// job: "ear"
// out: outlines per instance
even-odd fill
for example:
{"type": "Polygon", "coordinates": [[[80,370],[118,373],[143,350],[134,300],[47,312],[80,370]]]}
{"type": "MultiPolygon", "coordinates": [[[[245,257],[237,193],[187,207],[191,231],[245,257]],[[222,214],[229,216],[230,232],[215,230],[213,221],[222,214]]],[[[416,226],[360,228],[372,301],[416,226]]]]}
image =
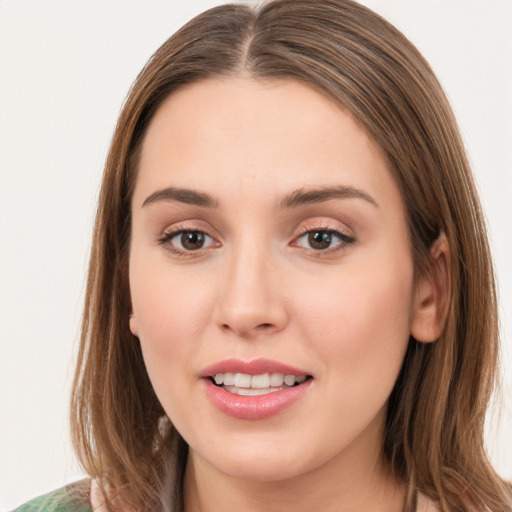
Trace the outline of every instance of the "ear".
{"type": "Polygon", "coordinates": [[[134,336],[138,337],[138,323],[136,318],[132,311],[130,312],[129,321],[129,327],[131,332],[134,336]]]}
{"type": "Polygon", "coordinates": [[[444,329],[448,312],[451,287],[450,270],[450,253],[448,243],[445,234],[441,233],[432,246],[430,252],[430,271],[418,280],[415,290],[411,326],[411,334],[417,341],[426,343],[433,342],[439,338],[444,329]]]}

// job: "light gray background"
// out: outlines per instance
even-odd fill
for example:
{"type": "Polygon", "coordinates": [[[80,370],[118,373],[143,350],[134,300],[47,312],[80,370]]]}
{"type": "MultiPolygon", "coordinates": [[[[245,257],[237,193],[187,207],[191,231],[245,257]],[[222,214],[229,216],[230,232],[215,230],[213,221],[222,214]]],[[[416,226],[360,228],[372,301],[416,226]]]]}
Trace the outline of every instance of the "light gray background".
{"type": "MultiPolygon", "coordinates": [[[[212,0],[164,1],[67,0],[55,1],[0,0],[0,510],[7,510],[28,499],[82,476],[74,461],[67,430],[67,402],[78,335],[92,222],[103,163],[117,115],[132,80],[154,50],[192,15],[221,2],[212,0]]],[[[512,190],[512,2],[508,0],[367,0],[363,1],[397,25],[423,52],[442,81],[457,115],[474,168],[488,218],[500,287],[505,377],[500,424],[496,413],[490,416],[488,442],[492,459],[501,474],[512,480],[512,238],[510,234],[512,190]]]]}

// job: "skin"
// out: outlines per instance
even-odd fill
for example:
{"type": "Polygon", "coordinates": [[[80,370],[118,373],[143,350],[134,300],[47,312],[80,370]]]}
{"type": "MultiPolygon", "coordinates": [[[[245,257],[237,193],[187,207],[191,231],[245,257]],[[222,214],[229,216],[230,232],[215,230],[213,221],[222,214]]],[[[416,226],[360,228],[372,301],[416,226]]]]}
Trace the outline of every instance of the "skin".
{"type": "MultiPolygon", "coordinates": [[[[179,90],[164,102],[151,122],[143,143],[133,202],[133,220],[129,271],[132,305],[131,332],[139,337],[149,377],[167,414],[190,446],[184,487],[186,511],[313,511],[403,510],[404,491],[402,484],[394,479],[380,457],[387,400],[399,372],[410,334],[423,341],[433,341],[440,331],[436,283],[414,282],[412,257],[403,202],[383,152],[356,121],[325,96],[300,83],[284,80],[265,82],[243,77],[202,81],[179,90]],[[307,393],[289,408],[263,420],[247,421],[225,415],[205,395],[199,373],[208,365],[231,357],[249,361],[262,357],[291,365],[314,376],[307,393]],[[333,197],[313,203],[283,206],[283,199],[298,191],[309,191],[344,186],[362,193],[357,197],[333,197]],[[191,189],[210,196],[215,206],[191,204],[155,193],[169,187],[191,189]],[[184,230],[206,233],[204,246],[186,251],[180,243],[181,236],[166,236],[184,230]],[[312,248],[308,232],[334,232],[328,249],[312,248]]],[[[437,250],[438,261],[445,261],[445,249],[437,250]]]]}

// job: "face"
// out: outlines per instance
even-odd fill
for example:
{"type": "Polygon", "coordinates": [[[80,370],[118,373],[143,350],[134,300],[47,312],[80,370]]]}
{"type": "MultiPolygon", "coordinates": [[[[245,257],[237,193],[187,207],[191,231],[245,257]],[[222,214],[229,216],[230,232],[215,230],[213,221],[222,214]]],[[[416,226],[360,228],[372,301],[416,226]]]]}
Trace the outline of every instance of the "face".
{"type": "Polygon", "coordinates": [[[383,152],[342,108],[311,88],[292,81],[261,82],[245,78],[203,81],[186,87],[171,95],[157,111],[144,139],[132,206],[133,218],[129,273],[133,314],[129,327],[139,337],[147,370],[156,393],[170,419],[190,446],[190,457],[200,464],[225,474],[267,481],[291,477],[324,467],[355,468],[363,460],[375,459],[381,448],[386,403],[398,374],[411,330],[414,302],[413,267],[404,206],[383,152]]]}

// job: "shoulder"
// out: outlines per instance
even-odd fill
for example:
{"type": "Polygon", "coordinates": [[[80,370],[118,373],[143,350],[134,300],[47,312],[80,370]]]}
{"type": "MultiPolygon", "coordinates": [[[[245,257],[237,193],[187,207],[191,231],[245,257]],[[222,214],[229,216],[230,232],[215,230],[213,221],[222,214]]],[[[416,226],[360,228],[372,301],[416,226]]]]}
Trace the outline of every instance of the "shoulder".
{"type": "Polygon", "coordinates": [[[22,505],[12,512],[91,512],[90,499],[90,479],[85,479],[66,486],[44,495],[36,498],[22,505]]]}

